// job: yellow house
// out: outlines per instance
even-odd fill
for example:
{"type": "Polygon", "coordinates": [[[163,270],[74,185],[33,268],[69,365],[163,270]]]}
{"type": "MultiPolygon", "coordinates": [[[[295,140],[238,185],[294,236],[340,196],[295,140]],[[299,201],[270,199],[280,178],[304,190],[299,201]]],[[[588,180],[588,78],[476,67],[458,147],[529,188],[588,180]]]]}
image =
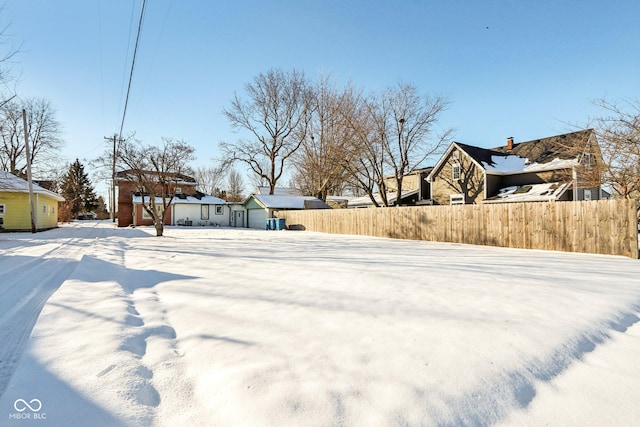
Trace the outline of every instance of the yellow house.
{"type": "MultiPolygon", "coordinates": [[[[31,231],[31,221],[28,185],[27,181],[9,173],[0,171],[0,229],[8,231],[31,231]]],[[[58,227],[58,202],[65,201],[63,197],[38,185],[33,184],[34,202],[34,216],[37,230],[44,230],[58,227]]]]}

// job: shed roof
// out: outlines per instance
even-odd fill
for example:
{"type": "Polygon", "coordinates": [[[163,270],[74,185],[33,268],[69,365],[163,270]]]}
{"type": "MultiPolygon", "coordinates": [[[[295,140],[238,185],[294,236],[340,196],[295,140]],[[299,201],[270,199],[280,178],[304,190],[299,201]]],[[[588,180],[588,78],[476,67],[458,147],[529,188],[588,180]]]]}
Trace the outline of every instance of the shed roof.
{"type": "MultiPolygon", "coordinates": [[[[4,171],[0,171],[0,192],[4,192],[27,193],[29,190],[28,181],[25,180],[14,175],[4,171]]],[[[32,187],[34,193],[46,195],[59,201],[64,201],[65,199],[59,194],[44,188],[37,184],[33,183],[32,187]]]]}

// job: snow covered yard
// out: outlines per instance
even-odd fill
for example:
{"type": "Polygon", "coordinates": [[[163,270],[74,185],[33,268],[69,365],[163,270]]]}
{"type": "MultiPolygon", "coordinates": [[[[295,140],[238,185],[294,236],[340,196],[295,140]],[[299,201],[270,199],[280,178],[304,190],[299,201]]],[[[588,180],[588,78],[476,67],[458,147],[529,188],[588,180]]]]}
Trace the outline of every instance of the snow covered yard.
{"type": "Polygon", "coordinates": [[[626,258],[471,246],[299,232],[273,232],[231,229],[169,228],[162,239],[154,237],[151,229],[115,229],[110,223],[84,222],[37,234],[1,234],[0,243],[0,425],[102,426],[253,425],[291,426],[484,425],[634,425],[640,420],[640,280],[640,261],[626,258]]]}

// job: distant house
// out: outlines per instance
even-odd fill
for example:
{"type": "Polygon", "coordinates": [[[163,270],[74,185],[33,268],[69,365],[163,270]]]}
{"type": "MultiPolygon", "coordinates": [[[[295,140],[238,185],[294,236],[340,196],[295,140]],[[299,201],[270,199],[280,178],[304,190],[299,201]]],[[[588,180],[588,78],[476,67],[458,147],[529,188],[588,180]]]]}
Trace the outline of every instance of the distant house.
{"type": "MultiPolygon", "coordinates": [[[[402,188],[403,188],[400,201],[397,200],[397,182],[394,176],[389,176],[385,177],[385,185],[387,189],[387,201],[390,206],[411,206],[427,204],[431,204],[430,187],[427,178],[433,168],[429,167],[427,168],[417,169],[408,173],[403,176],[402,188]]],[[[348,208],[357,208],[374,207],[375,204],[368,195],[363,197],[351,198],[348,202],[348,208]]],[[[381,193],[375,193],[374,198],[380,207],[383,203],[381,193]]]]}
{"type": "Polygon", "coordinates": [[[575,200],[596,200],[607,196],[600,188],[600,168],[603,163],[601,152],[594,131],[590,129],[521,143],[514,143],[513,138],[509,138],[505,146],[489,149],[477,147],[455,142],[451,144],[428,176],[431,187],[431,194],[434,204],[446,205],[453,204],[494,203],[575,200]]]}
{"type": "MultiPolygon", "coordinates": [[[[31,231],[31,218],[28,181],[6,172],[0,171],[0,229],[11,231],[31,231]]],[[[37,230],[44,230],[58,227],[58,203],[65,200],[62,196],[39,185],[33,183],[35,225],[37,230]]]]}
{"type": "MultiPolygon", "coordinates": [[[[150,215],[143,209],[142,205],[143,197],[148,197],[147,189],[139,187],[136,181],[132,170],[125,170],[116,173],[116,180],[118,187],[118,226],[123,227],[134,225],[152,225],[152,221],[150,215]]],[[[167,190],[168,194],[175,195],[183,194],[188,196],[192,196],[196,194],[196,187],[197,183],[195,178],[181,174],[174,174],[171,184],[167,190]]],[[[171,211],[165,217],[165,225],[171,225],[174,221],[171,211]]],[[[161,206],[163,200],[158,200],[161,206]]],[[[147,172],[151,175],[155,174],[152,172],[147,172]]]]}
{"type": "Polygon", "coordinates": [[[285,189],[273,195],[265,194],[254,194],[248,197],[243,203],[246,214],[246,228],[262,229],[266,228],[266,220],[275,216],[278,211],[287,210],[322,209],[330,208],[323,201],[314,197],[308,196],[291,195],[285,189]]]}

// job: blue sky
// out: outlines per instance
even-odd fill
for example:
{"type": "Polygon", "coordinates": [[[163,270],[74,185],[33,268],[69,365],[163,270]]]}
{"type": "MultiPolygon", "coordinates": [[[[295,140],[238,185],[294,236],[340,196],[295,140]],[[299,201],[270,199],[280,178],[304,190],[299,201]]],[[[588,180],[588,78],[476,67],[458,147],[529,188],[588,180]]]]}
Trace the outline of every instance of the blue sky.
{"type": "MultiPolygon", "coordinates": [[[[274,68],[303,70],[310,78],[328,72],[339,82],[351,81],[366,92],[381,89],[401,80],[413,83],[426,93],[446,94],[452,103],[439,124],[455,128],[456,141],[486,147],[502,145],[510,135],[519,142],[569,131],[567,123],[585,123],[590,116],[600,113],[590,102],[595,98],[640,98],[640,1],[603,1],[238,1],[148,0],[124,133],[135,131],[138,138],[148,143],[159,142],[162,136],[184,139],[196,147],[198,159],[193,165],[207,165],[216,155],[219,140],[237,140],[222,112],[236,91],[243,95],[243,86],[259,73],[274,68]]],[[[7,26],[5,44],[22,45],[10,66],[17,79],[16,90],[21,97],[45,97],[56,107],[66,143],[62,156],[69,160],[94,158],[107,148],[103,139],[119,129],[141,0],[7,0],[0,17],[7,26]]]]}

